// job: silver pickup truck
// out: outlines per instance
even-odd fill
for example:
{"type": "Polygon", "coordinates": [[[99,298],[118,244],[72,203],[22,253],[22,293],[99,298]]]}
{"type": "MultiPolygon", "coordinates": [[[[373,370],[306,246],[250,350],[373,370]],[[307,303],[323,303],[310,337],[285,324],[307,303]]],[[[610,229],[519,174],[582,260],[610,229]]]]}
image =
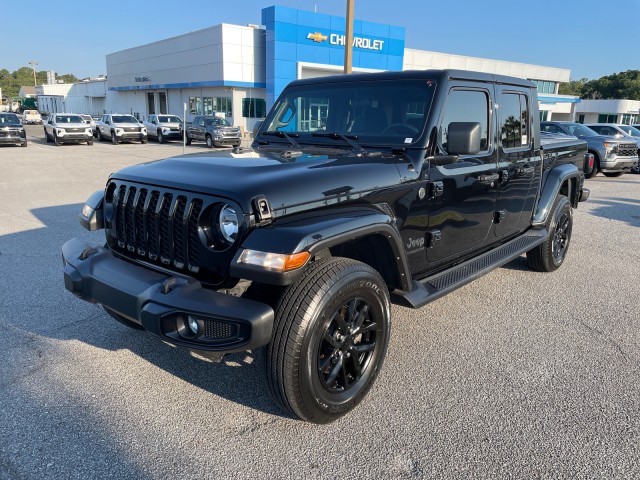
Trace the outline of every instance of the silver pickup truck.
{"type": "Polygon", "coordinates": [[[226,146],[238,147],[241,143],[241,135],[240,128],[232,126],[226,119],[214,116],[207,116],[201,115],[195,117],[192,123],[187,125],[186,132],[186,144],[190,145],[192,141],[204,141],[208,148],[226,146]]]}

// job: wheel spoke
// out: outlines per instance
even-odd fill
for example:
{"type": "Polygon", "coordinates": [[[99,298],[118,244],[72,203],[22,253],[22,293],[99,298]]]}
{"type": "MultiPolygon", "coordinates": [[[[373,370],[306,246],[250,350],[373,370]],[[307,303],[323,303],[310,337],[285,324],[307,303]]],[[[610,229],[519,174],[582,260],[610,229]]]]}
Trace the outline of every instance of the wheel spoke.
{"type": "Polygon", "coordinates": [[[326,357],[322,360],[321,361],[319,365],[319,370],[324,373],[326,369],[330,364],[333,357],[333,353],[332,355],[326,355],[326,357]]]}
{"type": "Polygon", "coordinates": [[[337,322],[338,326],[342,331],[345,335],[348,332],[349,328],[347,323],[344,318],[344,307],[340,309],[339,309],[333,319],[337,322]]]}
{"type": "Polygon", "coordinates": [[[370,322],[368,323],[362,327],[356,332],[354,333],[365,333],[376,329],[377,327],[377,323],[373,322],[370,322]]]}
{"type": "Polygon", "coordinates": [[[354,329],[353,333],[359,333],[359,331],[367,315],[369,307],[366,303],[361,309],[359,312],[357,317],[354,323],[354,329]]]}
{"type": "Polygon", "coordinates": [[[375,347],[375,341],[371,341],[369,342],[364,342],[353,346],[354,349],[359,353],[369,352],[372,351],[375,347]]]}
{"type": "Polygon", "coordinates": [[[339,348],[339,344],[333,336],[332,336],[327,332],[326,331],[323,337],[323,340],[331,345],[334,349],[338,349],[339,348]]]}
{"type": "Polygon", "coordinates": [[[359,379],[362,373],[361,370],[359,355],[356,349],[351,349],[351,358],[350,358],[353,368],[355,380],[359,379]]]}
{"type": "Polygon", "coordinates": [[[336,379],[338,375],[343,369],[344,362],[342,357],[341,355],[338,359],[338,360],[331,370],[325,382],[328,386],[331,386],[336,379]]]}

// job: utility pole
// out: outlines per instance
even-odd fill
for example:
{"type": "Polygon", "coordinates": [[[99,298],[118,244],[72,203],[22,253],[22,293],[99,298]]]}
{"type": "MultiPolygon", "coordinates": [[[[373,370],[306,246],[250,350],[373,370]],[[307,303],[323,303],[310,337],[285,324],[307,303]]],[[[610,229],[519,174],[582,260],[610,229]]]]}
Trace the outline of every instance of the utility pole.
{"type": "Polygon", "coordinates": [[[353,43],[354,1],[356,0],[347,0],[346,27],[345,57],[344,58],[344,73],[348,74],[352,73],[352,61],[353,43]]]}
{"type": "Polygon", "coordinates": [[[34,60],[32,60],[27,63],[31,66],[32,66],[34,79],[34,87],[37,86],[36,76],[36,72],[35,68],[38,64],[38,62],[34,60]]]}

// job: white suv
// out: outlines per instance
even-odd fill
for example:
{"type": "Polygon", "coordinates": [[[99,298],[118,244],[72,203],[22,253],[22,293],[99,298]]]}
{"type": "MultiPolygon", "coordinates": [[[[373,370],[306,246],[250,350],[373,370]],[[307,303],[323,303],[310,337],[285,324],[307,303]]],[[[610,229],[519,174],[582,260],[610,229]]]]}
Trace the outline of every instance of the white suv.
{"type": "Polygon", "coordinates": [[[183,122],[181,118],[175,115],[163,114],[152,114],[143,122],[147,129],[148,136],[156,139],[160,143],[164,143],[168,140],[176,139],[178,140],[182,140],[183,134],[183,122]]]}
{"type": "Polygon", "coordinates": [[[105,114],[100,120],[96,122],[95,135],[98,140],[109,138],[114,145],[124,141],[138,141],[143,144],[148,142],[147,128],[137,120],[134,116],[126,114],[105,114]]]}
{"type": "Polygon", "coordinates": [[[49,116],[44,124],[44,132],[47,143],[53,142],[57,145],[64,143],[77,143],[86,142],[87,145],[93,145],[93,133],[91,127],[86,124],[80,116],[76,114],[61,113],[57,113],[49,116]]]}

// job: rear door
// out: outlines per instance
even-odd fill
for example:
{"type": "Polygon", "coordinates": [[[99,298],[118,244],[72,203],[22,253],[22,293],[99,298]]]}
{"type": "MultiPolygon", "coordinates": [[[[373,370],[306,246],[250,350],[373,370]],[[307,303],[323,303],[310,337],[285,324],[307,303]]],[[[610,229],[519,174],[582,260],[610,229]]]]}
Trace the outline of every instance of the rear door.
{"type": "Polygon", "coordinates": [[[529,88],[504,85],[497,85],[496,92],[498,103],[497,113],[499,142],[498,149],[498,168],[499,180],[497,184],[497,206],[495,218],[495,236],[501,237],[516,233],[529,227],[536,196],[533,190],[539,181],[540,167],[540,156],[533,150],[531,101],[529,88]]]}
{"type": "Polygon", "coordinates": [[[445,262],[458,259],[485,244],[492,226],[495,208],[497,172],[495,141],[495,123],[493,111],[493,85],[487,83],[485,88],[478,88],[476,83],[452,82],[439,122],[437,146],[440,155],[448,155],[447,146],[448,125],[453,122],[478,122],[481,127],[481,152],[475,155],[460,156],[456,162],[448,165],[438,166],[432,163],[429,168],[429,179],[433,193],[429,205],[429,234],[427,256],[429,262],[445,262]]]}

